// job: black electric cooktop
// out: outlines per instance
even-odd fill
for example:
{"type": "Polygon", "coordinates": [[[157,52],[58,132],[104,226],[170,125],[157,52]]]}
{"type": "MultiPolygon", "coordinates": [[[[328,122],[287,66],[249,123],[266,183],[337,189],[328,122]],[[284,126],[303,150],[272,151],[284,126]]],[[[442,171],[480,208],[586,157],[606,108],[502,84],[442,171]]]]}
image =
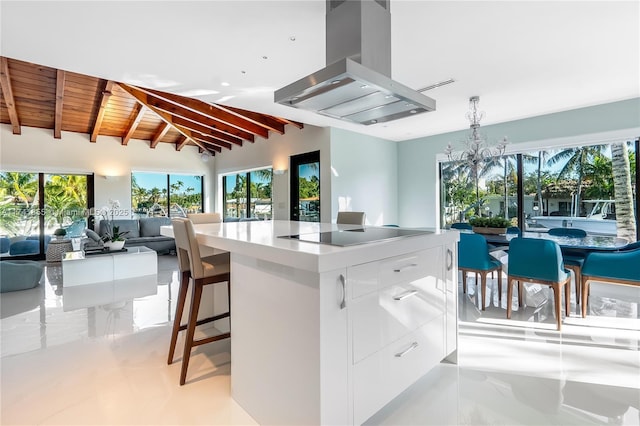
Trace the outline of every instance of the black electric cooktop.
{"type": "Polygon", "coordinates": [[[406,237],[421,235],[431,234],[432,232],[420,230],[393,228],[366,227],[357,229],[341,230],[303,234],[280,236],[280,238],[284,238],[307,242],[338,246],[342,247],[390,240],[406,237]]]}

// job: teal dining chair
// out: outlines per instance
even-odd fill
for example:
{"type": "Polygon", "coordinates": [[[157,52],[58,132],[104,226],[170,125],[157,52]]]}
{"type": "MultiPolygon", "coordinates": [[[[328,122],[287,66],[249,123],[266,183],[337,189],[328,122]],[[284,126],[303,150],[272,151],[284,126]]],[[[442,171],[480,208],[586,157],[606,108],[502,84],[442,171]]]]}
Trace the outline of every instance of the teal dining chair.
{"type": "Polygon", "coordinates": [[[631,250],[615,252],[592,252],[586,257],[582,271],[583,272],[582,293],[582,318],[586,317],[590,286],[592,281],[629,286],[640,286],[640,243],[637,248],[631,250]]]}
{"type": "Polygon", "coordinates": [[[451,225],[451,229],[466,230],[472,230],[472,226],[468,223],[462,222],[457,222],[459,223],[454,223],[451,225]]]}
{"type": "Polygon", "coordinates": [[[486,277],[488,272],[498,271],[498,293],[499,299],[501,302],[502,286],[501,279],[502,263],[496,259],[490,256],[487,241],[482,235],[469,233],[461,233],[458,245],[458,269],[462,272],[463,288],[463,293],[466,293],[467,287],[466,279],[468,271],[476,274],[476,287],[478,281],[477,279],[478,273],[481,277],[482,310],[485,310],[486,302],[486,277]]]}
{"type": "Polygon", "coordinates": [[[506,235],[514,235],[521,236],[522,234],[522,232],[520,228],[516,226],[511,226],[506,229],[506,235]]]}
{"type": "MultiPolygon", "coordinates": [[[[561,249],[563,256],[563,260],[565,267],[573,272],[575,277],[575,284],[576,304],[579,305],[581,300],[582,276],[582,269],[586,254],[586,253],[575,250],[567,249],[561,249]]],[[[583,229],[577,228],[562,228],[551,228],[548,232],[549,235],[564,237],[583,238],[588,234],[583,229]]]]}
{"type": "Polygon", "coordinates": [[[518,283],[518,306],[523,307],[523,283],[536,283],[552,287],[554,294],[554,304],[557,323],[557,330],[560,331],[562,322],[561,313],[561,291],[564,287],[565,297],[565,313],[569,315],[570,288],[567,284],[571,281],[571,274],[563,265],[563,258],[559,245],[551,240],[518,237],[510,241],[508,266],[507,287],[507,319],[511,319],[513,288],[514,281],[518,283]]]}

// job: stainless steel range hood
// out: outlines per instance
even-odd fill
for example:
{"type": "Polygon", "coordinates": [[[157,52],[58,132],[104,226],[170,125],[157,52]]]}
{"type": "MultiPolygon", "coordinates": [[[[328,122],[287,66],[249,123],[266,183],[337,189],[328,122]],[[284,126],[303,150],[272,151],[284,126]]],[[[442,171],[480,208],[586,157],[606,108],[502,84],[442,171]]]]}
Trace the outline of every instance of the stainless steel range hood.
{"type": "Polygon", "coordinates": [[[367,125],[395,120],[425,112],[434,111],[436,106],[435,100],[391,79],[390,26],[389,0],[345,0],[341,1],[327,0],[327,53],[326,57],[328,66],[276,91],[274,95],[275,103],[316,112],[331,117],[367,125]]]}

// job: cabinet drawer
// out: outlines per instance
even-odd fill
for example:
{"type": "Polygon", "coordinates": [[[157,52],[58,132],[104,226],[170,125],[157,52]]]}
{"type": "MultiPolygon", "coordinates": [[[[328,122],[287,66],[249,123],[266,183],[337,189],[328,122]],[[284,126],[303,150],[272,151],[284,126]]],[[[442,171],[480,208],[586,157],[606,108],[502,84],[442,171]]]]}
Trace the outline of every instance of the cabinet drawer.
{"type": "Polygon", "coordinates": [[[389,258],[384,260],[379,263],[379,288],[383,288],[397,283],[414,280],[429,274],[438,275],[442,264],[440,257],[441,248],[435,248],[389,258]]]}
{"type": "Polygon", "coordinates": [[[443,316],[445,312],[445,295],[437,277],[430,275],[409,282],[393,285],[379,291],[362,297],[351,304],[353,339],[353,362],[356,363],[372,353],[413,331],[435,318],[443,316]]]}
{"type": "Polygon", "coordinates": [[[358,363],[354,367],[354,424],[361,424],[399,394],[440,362],[444,356],[444,317],[440,316],[431,320],[415,331],[396,341],[358,363]]]}

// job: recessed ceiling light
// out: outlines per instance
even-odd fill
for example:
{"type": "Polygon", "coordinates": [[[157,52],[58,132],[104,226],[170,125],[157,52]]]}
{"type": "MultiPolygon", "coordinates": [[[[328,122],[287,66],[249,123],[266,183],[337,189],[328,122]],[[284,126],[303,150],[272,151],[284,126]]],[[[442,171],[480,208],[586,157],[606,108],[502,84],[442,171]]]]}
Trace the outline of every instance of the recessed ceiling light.
{"type": "Polygon", "coordinates": [[[330,83],[333,84],[335,84],[333,85],[340,83],[340,80],[334,80],[330,83]]]}
{"type": "Polygon", "coordinates": [[[372,123],[374,124],[378,122],[376,119],[372,119],[371,122],[372,123]]]}
{"type": "Polygon", "coordinates": [[[363,89],[370,87],[366,84],[363,84],[359,87],[363,89]]]}
{"type": "Polygon", "coordinates": [[[222,83],[221,81],[221,86],[227,87],[230,86],[230,83],[229,83],[225,81],[223,81],[222,83]]]}
{"type": "Polygon", "coordinates": [[[412,114],[414,114],[418,111],[414,110],[410,110],[411,115],[412,114]]]}
{"type": "Polygon", "coordinates": [[[289,40],[293,42],[296,41],[296,37],[292,35],[292,36],[289,37],[289,40]]]}

